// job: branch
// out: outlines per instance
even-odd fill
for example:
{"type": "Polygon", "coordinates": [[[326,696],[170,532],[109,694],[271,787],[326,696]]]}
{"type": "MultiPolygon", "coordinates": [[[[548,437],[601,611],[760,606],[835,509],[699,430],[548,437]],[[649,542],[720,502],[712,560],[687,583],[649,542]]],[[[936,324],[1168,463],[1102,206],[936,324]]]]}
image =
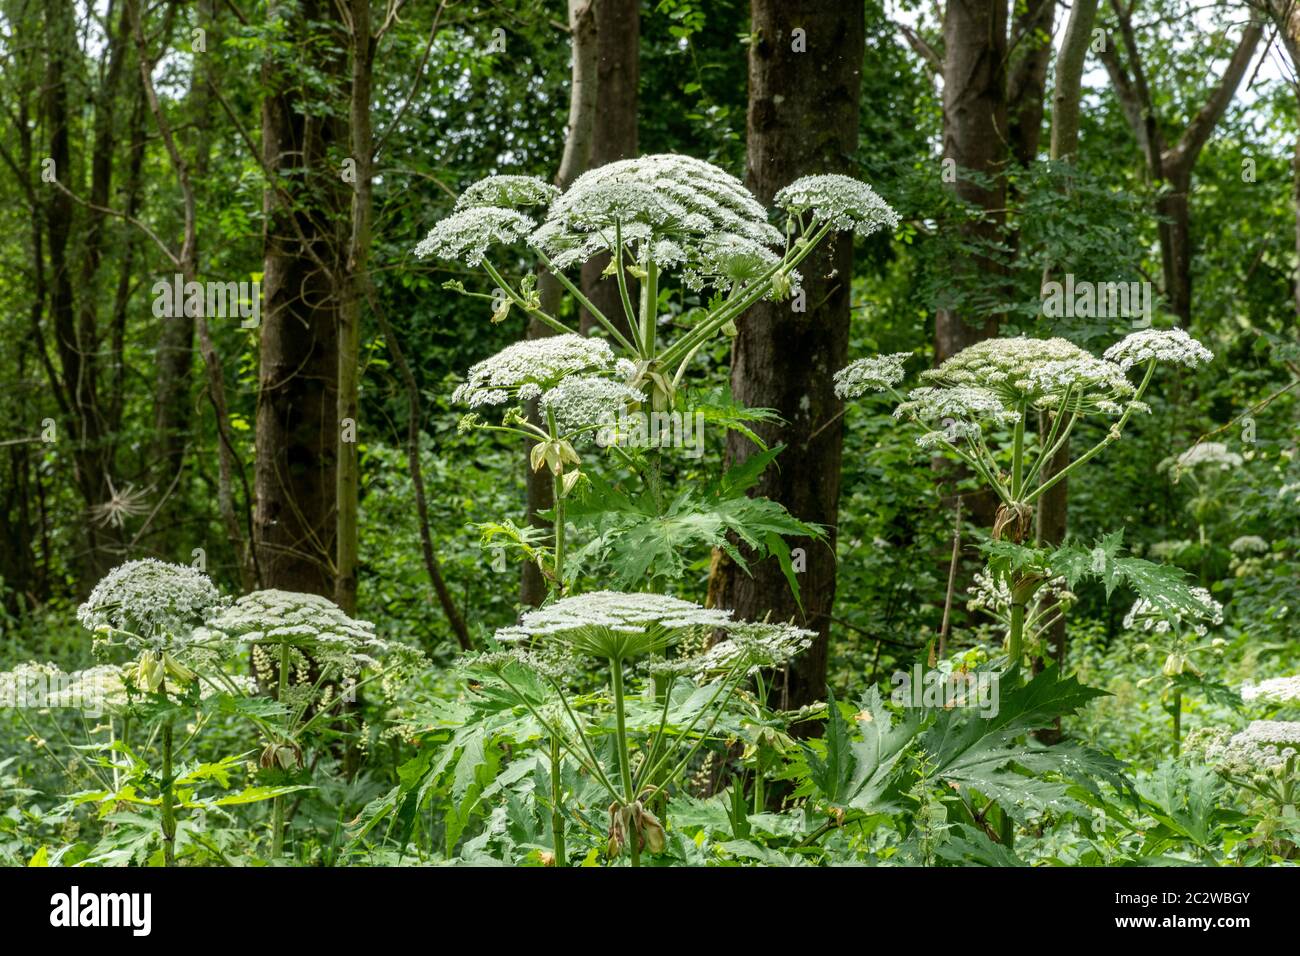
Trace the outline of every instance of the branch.
{"type": "Polygon", "coordinates": [[[1229,105],[1250,63],[1263,32],[1262,23],[1252,21],[1246,28],[1217,86],[1202,108],[1187,126],[1177,144],[1165,153],[1161,160],[1164,166],[1173,169],[1187,169],[1193,164],[1229,105]]]}
{"type": "Polygon", "coordinates": [[[943,73],[943,65],[941,56],[926,40],[908,26],[904,24],[898,24],[899,28],[909,45],[924,61],[935,76],[942,77],[943,73]]]}

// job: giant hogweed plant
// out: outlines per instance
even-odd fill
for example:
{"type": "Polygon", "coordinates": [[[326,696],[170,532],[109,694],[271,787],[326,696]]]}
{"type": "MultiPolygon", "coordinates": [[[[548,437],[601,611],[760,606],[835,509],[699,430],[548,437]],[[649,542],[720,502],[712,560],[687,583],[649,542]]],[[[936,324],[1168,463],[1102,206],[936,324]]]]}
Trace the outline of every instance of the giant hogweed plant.
{"type": "MultiPolygon", "coordinates": [[[[494,636],[498,648],[464,662],[470,672],[500,690],[533,721],[549,752],[551,862],[566,863],[564,762],[575,764],[607,797],[606,852],[640,866],[642,851],[661,852],[667,835],[657,815],[743,684],[764,668],[780,667],[813,636],[790,624],[733,622],[728,612],[702,608],[663,594],[608,591],[573,594],[579,571],[627,588],[684,576],[687,551],[721,547],[745,568],[741,542],[760,557],[776,556],[797,596],[793,567],[783,534],[823,538],[821,529],[795,519],[776,503],[745,494],[779,449],[766,449],[701,489],[672,492],[664,486],[662,447],[645,448],[625,429],[629,414],[682,410],[688,370],[698,353],[719,336],[733,335],[744,312],[762,299],[784,299],[801,285],[797,265],[834,231],[870,235],[898,219],[868,185],[842,176],[806,176],[776,194],[785,228],[777,228],[740,181],[709,163],[678,155],[659,155],[609,164],[582,175],[564,193],[534,178],[495,175],[466,188],[451,216],[437,223],[415,251],[482,269],[496,292],[471,291],[458,279],[447,287],[494,303],[493,322],[518,309],[556,334],[515,343],[472,367],[452,398],[473,409],[460,425],[533,441],[530,467],[552,475],[554,498],[551,539],[503,520],[482,529],[486,546],[515,548],[537,564],[550,585],[550,602],[494,636]],[[524,245],[598,325],[600,336],[583,336],[544,309],[535,272],[512,284],[493,259],[499,247],[524,245]],[[620,315],[606,316],[565,273],[604,253],[619,291],[620,315]],[[586,468],[578,447],[600,430],[613,457],[642,479],[642,493],[628,493],[586,468]],[[596,661],[608,674],[610,697],[584,715],[574,679],[584,658],[596,661]],[[571,562],[567,519],[576,512],[596,531],[571,562]],[[724,638],[696,655],[671,656],[686,634],[720,633],[724,638]],[[660,320],[675,272],[684,306],[669,324],[660,320]],[[658,717],[629,725],[629,703],[648,696],[658,717]],[[702,684],[683,699],[674,692],[684,676],[702,684]],[[628,692],[640,666],[646,694],[628,692]],[[707,295],[707,305],[684,307],[693,295],[707,295]],[[594,742],[609,738],[612,754],[602,754],[594,742]]],[[[372,809],[356,836],[361,839],[383,818],[410,806],[414,781],[427,796],[428,781],[447,766],[425,764],[372,809]]],[[[709,420],[757,438],[744,424],[766,414],[722,402],[695,407],[709,420]]]]}
{"type": "MultiPolygon", "coordinates": [[[[112,823],[85,862],[126,863],[150,859],[153,846],[163,867],[177,865],[181,849],[228,862],[202,824],[182,826],[179,810],[208,816],[235,807],[271,800],[270,859],[281,857],[286,821],[284,797],[312,787],[303,762],[303,745],[327,741],[335,732],[341,705],[367,683],[382,678],[390,685],[421,662],[418,652],[376,637],[372,625],[351,619],[324,597],[272,590],[254,592],[230,602],[199,569],[146,559],[124,563],[103,577],[77,612],[80,623],[94,634],[94,654],[112,661],[68,675],[52,665],[26,664],[0,676],[0,698],[14,702],[19,715],[31,708],[81,713],[87,743],[73,744],[55,713],[50,721],[76,759],[99,786],[71,794],[55,816],[66,818],[85,805],[96,806],[112,823]],[[232,778],[244,770],[248,752],[199,763],[184,759],[206,725],[216,717],[233,715],[248,721],[264,741],[257,772],[264,780],[230,792],[232,778]],[[151,829],[146,817],[112,812],[122,806],[158,812],[158,825],[151,829]],[[156,767],[147,757],[154,750],[159,755],[156,767]]],[[[53,857],[73,859],[66,846],[53,857]]]]}
{"type": "Polygon", "coordinates": [[[1091,549],[1072,542],[1053,548],[1034,539],[1033,520],[1037,503],[1048,490],[1079,471],[1122,437],[1133,415],[1151,412],[1144,399],[1161,363],[1195,368],[1213,359],[1212,353],[1182,330],[1146,329],[1130,334],[1098,357],[1064,339],[996,338],[974,344],[920,375],[924,383],[903,393],[897,387],[904,378],[907,352],[859,359],[836,374],[837,392],[849,400],[880,392],[896,400],[895,417],[917,432],[916,443],[922,449],[954,456],[996,496],[999,504],[988,551],[991,612],[1005,621],[1008,667],[1021,664],[1027,652],[1025,637],[1043,631],[1047,622],[1030,610],[1046,584],[1071,588],[1086,578],[1101,580],[1109,596],[1121,582],[1131,585],[1152,612],[1174,618],[1201,614],[1204,606],[1175,569],[1121,554],[1121,533],[1105,534],[1091,549]],[[1102,437],[1053,473],[1044,467],[1064,446],[1080,423],[1090,418],[1110,422],[1102,437]],[[1134,371],[1141,376],[1136,386],[1128,376],[1134,371]]]}
{"type": "Polygon", "coordinates": [[[562,592],[582,567],[610,561],[617,585],[641,584],[647,570],[679,577],[683,567],[673,556],[686,549],[720,547],[745,564],[734,535],[761,557],[775,555],[794,587],[794,574],[781,536],[821,537],[821,530],[795,519],[773,502],[745,495],[754,478],[717,481],[703,494],[664,488],[662,448],[631,435],[627,414],[695,411],[714,424],[756,437],[745,423],[768,414],[705,398],[687,410],[687,374],[697,354],[720,336],[732,335],[744,312],[762,299],[784,300],[800,287],[799,263],[835,231],[865,236],[897,225],[897,216],[868,185],[844,176],[806,176],[777,193],[775,201],[785,220],[779,229],[741,182],[710,163],[679,155],[655,155],[608,164],[582,175],[563,193],[535,177],[491,176],[466,188],[451,215],[436,224],[415,252],[482,270],[494,291],[473,291],[456,279],[446,287],[493,303],[492,321],[500,322],[517,309],[556,334],[515,343],[471,368],[453,398],[472,409],[461,424],[532,441],[531,468],[551,473],[555,499],[550,540],[505,520],[483,528],[485,545],[522,552],[562,592]],[[510,282],[501,263],[522,246],[532,255],[597,325],[600,336],[585,337],[544,308],[535,272],[510,282]],[[585,472],[578,445],[603,428],[609,453],[642,478],[644,494],[629,495],[585,472]],[[618,314],[604,315],[565,273],[604,253],[620,293],[618,314]],[[572,567],[566,532],[570,513],[584,516],[597,530],[572,567]],[[587,490],[585,507],[575,513],[569,503],[581,485],[587,490]],[[664,315],[674,290],[681,295],[681,310],[664,315]],[[631,571],[620,557],[650,558],[631,571]],[[619,547],[619,539],[638,539],[636,548],[619,547]],[[536,402],[538,415],[527,415],[529,402],[536,402]]]}

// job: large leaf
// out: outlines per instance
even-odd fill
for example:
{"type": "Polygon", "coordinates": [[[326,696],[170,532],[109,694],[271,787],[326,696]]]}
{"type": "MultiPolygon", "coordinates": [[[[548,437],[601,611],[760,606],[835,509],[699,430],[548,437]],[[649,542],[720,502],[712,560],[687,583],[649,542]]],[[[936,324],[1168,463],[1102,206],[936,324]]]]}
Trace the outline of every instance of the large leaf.
{"type": "Polygon", "coordinates": [[[861,740],[853,740],[851,726],[828,691],[828,716],[824,740],[805,746],[811,781],[830,805],[872,812],[880,812],[896,806],[887,796],[895,780],[895,771],[910,742],[916,737],[921,727],[922,712],[909,709],[897,724],[884,705],[878,688],[874,686],[863,697],[857,719],[861,740]]]}

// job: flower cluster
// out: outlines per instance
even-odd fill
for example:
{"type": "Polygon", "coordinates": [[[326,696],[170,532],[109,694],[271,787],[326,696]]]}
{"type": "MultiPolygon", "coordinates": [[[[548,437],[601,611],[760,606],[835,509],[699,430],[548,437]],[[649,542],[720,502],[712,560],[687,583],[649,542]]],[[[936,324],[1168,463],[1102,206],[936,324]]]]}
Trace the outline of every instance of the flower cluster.
{"type": "Polygon", "coordinates": [[[1240,691],[1243,702],[1266,704],[1300,704],[1300,675],[1294,676],[1267,679],[1257,684],[1250,682],[1243,684],[1240,691]]]}
{"type": "Polygon", "coordinates": [[[657,661],[650,665],[650,673],[680,675],[704,678],[726,673],[751,675],[761,669],[780,667],[808,648],[817,633],[785,623],[733,622],[725,627],[727,636],[700,653],[669,660],[657,661]]]}
{"type": "Polygon", "coordinates": [[[565,433],[594,428],[623,409],[643,403],[647,399],[644,393],[625,384],[601,377],[580,375],[567,377],[541,395],[539,405],[545,411],[553,414],[561,432],[565,433]]]}
{"type": "Polygon", "coordinates": [[[708,609],[694,603],[663,594],[595,591],[562,599],[544,607],[523,613],[520,624],[498,630],[496,637],[501,642],[526,641],[536,638],[558,642],[573,652],[597,658],[617,661],[669,646],[684,629],[696,627],[713,629],[727,627],[732,623],[730,610],[708,609]]]}
{"type": "MultiPolygon", "coordinates": [[[[1203,442],[1193,446],[1180,454],[1171,462],[1175,475],[1203,466],[1208,466],[1212,469],[1227,471],[1242,465],[1244,460],[1241,455],[1228,449],[1223,442],[1203,442]]],[[[1161,462],[1162,466],[1168,466],[1169,462],[1161,462]]]]}
{"type": "Polygon", "coordinates": [[[414,253],[421,258],[430,257],[463,262],[472,267],[481,263],[488,248],[497,244],[512,244],[529,235],[535,229],[535,223],[525,215],[510,209],[476,205],[461,210],[438,222],[415,248],[414,253]]]}
{"type": "Polygon", "coordinates": [[[1214,354],[1182,329],[1145,329],[1131,334],[1105,351],[1104,358],[1117,363],[1126,371],[1132,367],[1150,361],[1177,363],[1192,368],[1212,361],[1214,354]]]}
{"type": "Polygon", "coordinates": [[[1211,596],[1205,588],[1195,587],[1190,589],[1193,600],[1198,606],[1195,611],[1186,611],[1179,608],[1157,605],[1145,598],[1139,598],[1128,611],[1122,625],[1128,630],[1141,630],[1159,634],[1176,633],[1189,629],[1199,636],[1204,636],[1210,627],[1223,624],[1223,606],[1211,596]]]}
{"type": "Polygon", "coordinates": [[[779,191],[773,199],[777,206],[796,216],[808,212],[816,222],[830,222],[838,231],[852,231],[861,236],[868,236],[887,226],[891,230],[898,226],[899,220],[897,213],[867,184],[843,175],[832,174],[807,176],[799,179],[779,191]]]}
{"type": "Polygon", "coordinates": [[[894,418],[911,418],[928,425],[942,425],[943,429],[923,435],[917,441],[923,447],[931,447],[943,441],[954,443],[961,438],[974,438],[980,434],[980,421],[996,425],[1010,425],[1020,418],[1020,413],[1008,408],[997,395],[988,389],[967,386],[947,387],[923,386],[909,391],[908,399],[895,409],[894,418]]]}
{"type": "Polygon", "coordinates": [[[659,154],[610,163],[584,173],[549,208],[545,221],[529,240],[561,269],[579,264],[602,252],[613,252],[619,237],[626,244],[635,246],[634,260],[653,259],[664,267],[702,261],[714,254],[705,249],[706,241],[717,243],[720,236],[735,237],[753,246],[775,246],[782,242],[782,234],[768,223],[765,210],[739,180],[710,163],[676,154],[659,154]]]}
{"type": "Polygon", "coordinates": [[[1132,395],[1135,390],[1119,367],[1110,362],[1101,360],[1063,338],[1038,339],[1015,337],[984,340],[958,352],[935,369],[923,373],[922,378],[949,388],[960,387],[984,389],[997,395],[1008,408],[1014,409],[1022,405],[1055,409],[1068,400],[1070,410],[1116,410],[1118,402],[1132,395]]]}
{"type": "MultiPolygon", "coordinates": [[[[1229,737],[1224,732],[1204,734],[1195,741],[1203,751],[1208,762],[1229,773],[1248,775],[1279,770],[1296,756],[1300,745],[1300,721],[1278,721],[1256,720],[1245,729],[1229,737]]],[[[1189,745],[1194,742],[1189,737],[1189,745]]]]}
{"type": "Polygon", "coordinates": [[[351,618],[330,600],[319,595],[268,589],[246,594],[210,618],[203,630],[231,641],[241,641],[257,648],[261,645],[287,645],[307,656],[322,672],[332,676],[351,675],[377,663],[377,657],[391,657],[396,664],[411,665],[418,663],[419,654],[403,645],[378,638],[372,623],[351,618]]]}
{"type": "Polygon", "coordinates": [[[911,354],[904,352],[861,358],[835,373],[834,378],[835,395],[843,399],[856,399],[869,392],[879,392],[887,390],[902,380],[905,375],[904,364],[911,354]]]}
{"type": "Polygon", "coordinates": [[[617,361],[608,343],[603,339],[575,334],[564,334],[520,341],[477,363],[468,370],[466,381],[453,390],[452,401],[475,407],[504,404],[512,398],[523,401],[541,397],[544,391],[569,376],[581,373],[612,371],[626,374],[632,371],[628,360],[617,361]]]}
{"type": "Polygon", "coordinates": [[[1270,549],[1269,543],[1264,538],[1254,535],[1245,535],[1234,539],[1229,546],[1229,550],[1234,554],[1259,553],[1267,553],[1270,549]]]}
{"type": "Polygon", "coordinates": [[[222,599],[214,584],[203,572],[189,566],[167,563],[151,558],[127,562],[110,571],[96,586],[77,612],[80,623],[90,631],[120,634],[131,647],[159,650],[183,644],[209,611],[221,605],[222,599]]]}
{"type": "Polygon", "coordinates": [[[558,188],[536,177],[517,175],[494,175],[480,180],[465,189],[460,196],[455,206],[456,213],[470,208],[489,207],[504,209],[512,209],[520,207],[549,205],[561,193],[558,188]]]}

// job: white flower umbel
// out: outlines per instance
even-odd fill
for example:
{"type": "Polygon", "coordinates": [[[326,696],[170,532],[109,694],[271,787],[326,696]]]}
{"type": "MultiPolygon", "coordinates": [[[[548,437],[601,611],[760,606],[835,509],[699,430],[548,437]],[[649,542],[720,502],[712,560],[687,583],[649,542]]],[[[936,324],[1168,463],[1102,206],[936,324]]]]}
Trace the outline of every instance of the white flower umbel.
{"type": "Polygon", "coordinates": [[[1249,682],[1243,684],[1240,691],[1243,702],[1251,703],[1291,705],[1300,703],[1300,675],[1267,679],[1257,684],[1249,682]]]}
{"type": "Polygon", "coordinates": [[[1212,352],[1182,329],[1145,329],[1131,334],[1105,351],[1104,358],[1117,363],[1125,370],[1152,360],[1181,364],[1191,368],[1210,362],[1214,357],[1212,352]]]}
{"type": "Polygon", "coordinates": [[[1172,465],[1176,472],[1184,472],[1203,466],[1211,470],[1228,471],[1243,464],[1243,459],[1241,455],[1230,450],[1223,442],[1202,442],[1186,450],[1177,456],[1172,465]]]}
{"type": "Polygon", "coordinates": [[[645,243],[654,238],[673,238],[685,254],[694,259],[704,238],[730,233],[760,245],[775,246],[783,241],[782,234],[768,223],[765,210],[739,180],[712,164],[683,155],[659,154],[605,164],[582,175],[551,205],[543,225],[530,241],[561,266],[578,264],[600,251],[612,251],[618,232],[625,243],[645,243]]]}
{"type": "Polygon", "coordinates": [[[549,205],[560,193],[559,189],[537,177],[517,175],[496,175],[477,181],[463,191],[455,206],[456,212],[479,207],[510,209],[521,207],[549,205]]]}
{"type": "Polygon", "coordinates": [[[904,364],[913,353],[901,352],[858,359],[834,374],[835,395],[844,399],[856,399],[870,392],[883,392],[900,382],[905,376],[904,364]]]}
{"type": "Polygon", "coordinates": [[[558,642],[576,653],[616,662],[668,646],[687,628],[724,628],[732,622],[731,611],[706,608],[688,601],[662,594],[596,591],[562,599],[539,609],[526,612],[518,625],[498,630],[496,637],[502,641],[522,641],[535,638],[558,642]]]}
{"type": "Polygon", "coordinates": [[[1300,748],[1300,721],[1283,721],[1255,720],[1245,729],[1226,739],[1221,736],[1209,738],[1204,749],[1208,761],[1228,772],[1245,775],[1275,771],[1283,767],[1295,756],[1300,748]]]}
{"type": "Polygon", "coordinates": [[[1063,338],[1038,339],[1015,337],[990,339],[975,344],[955,354],[935,369],[922,373],[922,378],[941,385],[982,388],[995,392],[1008,407],[1029,406],[1054,409],[1067,399],[1071,409],[1094,410],[1099,402],[1113,403],[1133,395],[1134,389],[1118,366],[1099,359],[1063,338]]]}
{"type": "MultiPolygon", "coordinates": [[[[710,285],[726,293],[742,284],[758,280],[780,262],[780,256],[764,245],[746,237],[730,233],[724,233],[714,236],[706,236],[699,244],[696,256],[692,259],[683,253],[684,281],[688,288],[698,291],[710,285]]],[[[789,285],[797,288],[802,282],[798,272],[790,272],[789,285]]],[[[663,265],[663,259],[657,254],[654,259],[663,265]]]]}
{"type": "Polygon", "coordinates": [[[654,674],[690,676],[699,679],[709,679],[721,674],[743,673],[749,676],[763,669],[781,667],[811,645],[815,632],[784,623],[734,622],[726,627],[727,636],[699,654],[651,663],[649,670],[654,674]]]}
{"type": "Polygon", "coordinates": [[[77,613],[79,622],[90,631],[111,631],[137,649],[164,650],[184,641],[201,622],[205,614],[222,603],[221,595],[206,574],[189,566],[167,563],[151,558],[124,563],[111,571],[96,585],[77,613]]]}
{"type": "Polygon", "coordinates": [[[423,240],[415,246],[414,252],[419,258],[432,257],[453,261],[459,261],[475,267],[481,263],[488,248],[497,244],[510,245],[522,239],[534,230],[536,224],[526,216],[514,210],[488,206],[474,206],[457,212],[435,224],[423,240]]]}
{"type": "Polygon", "coordinates": [[[307,655],[323,673],[350,675],[377,662],[377,658],[391,654],[400,661],[411,662],[419,655],[403,645],[377,638],[373,623],[352,618],[326,597],[312,594],[266,589],[242,596],[207,622],[204,630],[252,645],[286,645],[307,655]]]}
{"type": "Polygon", "coordinates": [[[540,396],[539,404],[544,411],[553,413],[560,431],[565,434],[594,428],[606,421],[612,421],[628,408],[644,402],[648,399],[643,392],[619,382],[595,376],[569,376],[540,396]]]}
{"type": "Polygon", "coordinates": [[[897,407],[894,414],[896,418],[912,417],[926,424],[938,424],[987,422],[997,425],[1010,425],[1021,417],[1019,412],[1006,406],[997,394],[988,389],[968,386],[946,387],[924,386],[909,391],[908,399],[897,407]]]}
{"type": "Polygon", "coordinates": [[[1269,543],[1264,538],[1253,535],[1245,535],[1234,539],[1228,547],[1233,554],[1267,553],[1270,549],[1269,543]]]}
{"type": "Polygon", "coordinates": [[[475,407],[504,404],[514,398],[522,400],[539,397],[543,391],[556,385],[566,377],[580,373],[606,371],[615,368],[615,356],[606,340],[571,333],[526,340],[515,343],[471,367],[464,382],[453,391],[452,401],[475,407]]]}
{"type": "Polygon", "coordinates": [[[884,228],[895,229],[899,222],[898,214],[867,184],[843,175],[831,174],[807,176],[799,179],[777,192],[774,198],[776,206],[796,216],[810,214],[814,222],[829,222],[839,231],[852,231],[861,236],[868,236],[884,228]]]}

